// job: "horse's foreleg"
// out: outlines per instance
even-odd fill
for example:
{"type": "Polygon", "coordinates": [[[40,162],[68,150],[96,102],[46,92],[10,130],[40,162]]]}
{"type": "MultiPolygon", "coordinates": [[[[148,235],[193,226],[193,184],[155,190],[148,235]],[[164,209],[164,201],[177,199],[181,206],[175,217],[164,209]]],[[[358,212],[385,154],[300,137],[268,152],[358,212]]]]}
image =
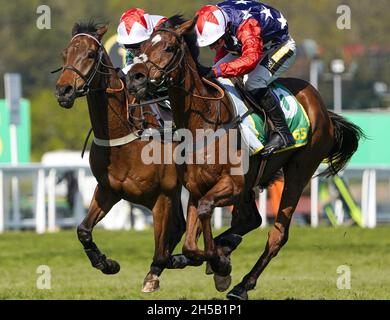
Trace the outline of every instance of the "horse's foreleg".
{"type": "Polygon", "coordinates": [[[240,183],[238,183],[230,176],[224,176],[204,197],[199,200],[198,207],[198,213],[202,226],[204,236],[205,250],[205,254],[206,260],[210,262],[210,266],[217,275],[222,277],[226,277],[230,275],[231,269],[230,259],[225,256],[221,249],[217,250],[212,236],[211,221],[212,212],[215,207],[221,207],[229,205],[235,202],[241,193],[240,183]]]}
{"type": "Polygon", "coordinates": [[[204,259],[204,252],[198,248],[197,242],[201,233],[201,227],[198,215],[197,208],[197,203],[191,194],[188,203],[187,213],[186,230],[186,235],[185,240],[182,251],[185,256],[193,261],[198,261],[199,263],[198,265],[202,264],[204,259]]]}
{"type": "Polygon", "coordinates": [[[119,197],[114,194],[110,191],[102,189],[98,184],[95,190],[87,215],[81,224],[78,226],[77,231],[78,237],[83,246],[86,253],[93,267],[97,268],[106,274],[115,274],[119,272],[120,266],[116,261],[108,259],[100,251],[92,239],[92,232],[97,223],[102,220],[115,204],[119,201],[119,197]]]}
{"type": "Polygon", "coordinates": [[[168,226],[172,209],[172,200],[166,195],[160,194],[156,202],[152,211],[153,213],[154,233],[155,245],[155,251],[152,264],[151,265],[150,271],[145,278],[143,285],[142,292],[147,293],[153,292],[159,289],[159,277],[166,266],[170,255],[169,242],[168,226]]]}
{"type": "Polygon", "coordinates": [[[308,163],[310,158],[306,155],[306,159],[302,157],[296,158],[289,163],[285,168],[285,183],[281,201],[277,216],[273,227],[268,235],[268,240],[264,251],[250,272],[245,276],[241,282],[237,285],[228,293],[227,298],[234,300],[247,300],[248,296],[247,291],[255,288],[257,280],[269,263],[278,253],[283,246],[287,243],[290,224],[292,217],[304,188],[310,180],[320,162],[321,161],[308,163]]]}

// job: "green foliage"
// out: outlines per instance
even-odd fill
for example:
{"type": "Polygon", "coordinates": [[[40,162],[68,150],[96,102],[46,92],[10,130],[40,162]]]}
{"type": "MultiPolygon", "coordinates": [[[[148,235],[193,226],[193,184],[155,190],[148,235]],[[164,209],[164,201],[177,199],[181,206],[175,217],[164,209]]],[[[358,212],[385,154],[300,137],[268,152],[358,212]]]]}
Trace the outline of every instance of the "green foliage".
{"type": "Polygon", "coordinates": [[[88,109],[85,98],[77,99],[75,104],[71,110],[61,108],[58,104],[52,91],[48,90],[43,90],[32,96],[31,102],[32,132],[32,161],[39,161],[43,153],[52,150],[60,149],[81,150],[83,146],[84,140],[91,126],[90,123],[88,109]]]}

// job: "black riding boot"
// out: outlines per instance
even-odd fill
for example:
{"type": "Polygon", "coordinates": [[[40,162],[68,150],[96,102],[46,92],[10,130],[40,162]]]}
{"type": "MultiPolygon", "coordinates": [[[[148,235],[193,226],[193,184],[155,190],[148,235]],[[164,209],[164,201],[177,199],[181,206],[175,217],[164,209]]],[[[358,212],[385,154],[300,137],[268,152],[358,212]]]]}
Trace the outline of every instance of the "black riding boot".
{"type": "Polygon", "coordinates": [[[274,125],[275,128],[270,137],[268,142],[265,147],[261,153],[264,157],[268,156],[279,149],[288,147],[294,145],[295,141],[290,131],[286,122],[285,116],[281,108],[279,103],[272,93],[270,89],[263,89],[255,90],[250,92],[254,97],[259,104],[263,109],[274,125]]]}

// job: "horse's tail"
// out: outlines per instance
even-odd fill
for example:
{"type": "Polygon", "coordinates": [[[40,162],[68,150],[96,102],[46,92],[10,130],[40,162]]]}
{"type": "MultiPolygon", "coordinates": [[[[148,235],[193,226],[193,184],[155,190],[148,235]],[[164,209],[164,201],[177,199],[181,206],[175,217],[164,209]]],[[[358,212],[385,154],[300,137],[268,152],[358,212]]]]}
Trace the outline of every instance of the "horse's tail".
{"type": "Polygon", "coordinates": [[[362,129],[358,126],[348,121],[343,117],[332,112],[329,112],[330,118],[334,126],[334,145],[331,151],[326,159],[324,160],[328,162],[328,167],[320,176],[330,177],[335,175],[342,170],[343,170],[351,158],[358,148],[360,139],[366,137],[362,129]]]}

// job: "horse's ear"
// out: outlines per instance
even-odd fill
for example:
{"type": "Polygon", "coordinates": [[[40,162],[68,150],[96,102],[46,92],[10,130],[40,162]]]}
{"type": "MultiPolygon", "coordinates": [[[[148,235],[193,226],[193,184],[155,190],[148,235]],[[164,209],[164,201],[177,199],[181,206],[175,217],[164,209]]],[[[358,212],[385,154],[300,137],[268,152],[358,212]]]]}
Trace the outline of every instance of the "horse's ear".
{"type": "Polygon", "coordinates": [[[108,30],[108,24],[107,24],[103,26],[96,31],[97,37],[100,41],[101,40],[108,30]]]}
{"type": "Polygon", "coordinates": [[[176,31],[178,34],[183,35],[187,33],[188,33],[192,32],[197,22],[198,18],[198,16],[195,16],[194,18],[185,22],[181,25],[180,25],[176,31]]]}
{"type": "Polygon", "coordinates": [[[72,37],[73,37],[78,33],[79,25],[78,23],[75,23],[72,29],[72,37]]]}

